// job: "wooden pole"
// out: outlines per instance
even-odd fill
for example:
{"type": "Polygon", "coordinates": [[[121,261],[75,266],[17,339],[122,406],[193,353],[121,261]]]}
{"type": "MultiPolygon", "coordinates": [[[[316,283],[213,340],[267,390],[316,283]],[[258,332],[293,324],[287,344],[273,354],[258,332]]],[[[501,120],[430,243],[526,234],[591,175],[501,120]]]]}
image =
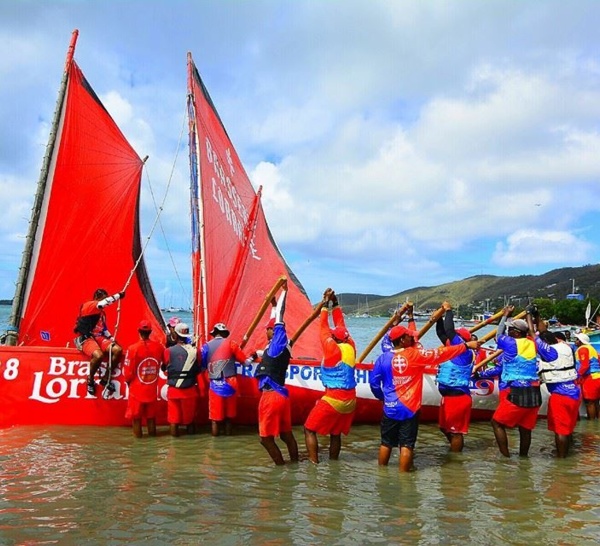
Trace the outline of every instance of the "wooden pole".
{"type": "Polygon", "coordinates": [[[295,343],[300,336],[307,328],[319,315],[324,305],[328,302],[325,299],[316,306],[311,314],[307,318],[300,326],[291,338],[289,343],[291,347],[295,343]]]}
{"type": "Polygon", "coordinates": [[[499,319],[500,319],[503,314],[503,310],[501,310],[496,313],[487,319],[478,323],[469,329],[470,334],[475,332],[487,325],[499,319]]]}
{"type": "MultiPolygon", "coordinates": [[[[480,368],[486,365],[493,360],[502,354],[504,350],[498,349],[492,353],[482,361],[477,364],[473,369],[473,374],[480,368]]],[[[484,343],[488,341],[494,337],[497,332],[497,328],[483,336],[479,341],[480,343],[484,343]]],[[[522,311],[522,312],[516,315],[513,319],[519,319],[525,316],[527,313],[526,311],[522,311]]]]}
{"type": "Polygon", "coordinates": [[[52,159],[55,155],[55,147],[59,130],[60,118],[63,110],[68,82],[70,68],[73,58],[79,30],[75,29],[72,34],[66,57],[64,69],[54,113],[49,137],[39,176],[26,238],[17,279],[7,334],[6,344],[13,346],[18,343],[18,335],[25,298],[27,283],[34,254],[36,238],[38,232],[48,181],[52,159]]]}
{"type": "Polygon", "coordinates": [[[444,307],[442,306],[434,312],[428,320],[426,324],[418,331],[418,335],[419,339],[424,336],[424,335],[437,321],[440,318],[444,315],[445,311],[444,307]]]}
{"type": "MultiPolygon", "coordinates": [[[[478,340],[482,344],[486,342],[495,337],[495,336],[497,332],[497,328],[495,328],[495,329],[491,331],[478,340]]],[[[511,318],[515,319],[519,319],[522,318],[526,315],[526,311],[522,311],[522,312],[518,314],[514,317],[511,318]]]]}
{"type": "Polygon", "coordinates": [[[380,340],[385,334],[396,320],[400,321],[402,317],[409,307],[413,306],[413,302],[406,302],[401,306],[385,324],[357,359],[357,362],[363,362],[374,347],[380,340]]]}
{"type": "Polygon", "coordinates": [[[276,282],[273,287],[266,296],[254,319],[248,328],[244,335],[240,344],[240,348],[244,348],[253,332],[258,324],[262,318],[266,310],[270,304],[273,298],[277,292],[286,281],[288,279],[284,276],[281,276],[276,282]]]}
{"type": "Polygon", "coordinates": [[[490,355],[480,362],[476,364],[473,368],[473,372],[474,374],[477,370],[486,365],[492,361],[503,353],[503,350],[499,349],[490,354],[490,355]]]}

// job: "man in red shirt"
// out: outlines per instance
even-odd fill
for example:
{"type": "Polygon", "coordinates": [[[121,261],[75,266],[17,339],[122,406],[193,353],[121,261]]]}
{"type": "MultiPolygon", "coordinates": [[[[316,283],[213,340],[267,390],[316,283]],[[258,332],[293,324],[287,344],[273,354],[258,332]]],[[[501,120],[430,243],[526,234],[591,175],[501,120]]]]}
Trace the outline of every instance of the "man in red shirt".
{"type": "Polygon", "coordinates": [[[145,420],[149,436],[156,436],[156,411],[158,396],[158,379],[160,367],[163,363],[165,348],[161,343],[150,339],[152,329],[149,321],[141,320],[138,329],[140,340],[129,347],[126,354],[123,369],[123,377],[129,388],[128,404],[125,417],[132,420],[133,434],[140,439],[143,435],[142,430],[143,419],[145,420]]]}
{"type": "Polygon", "coordinates": [[[109,364],[100,382],[110,394],[115,391],[115,387],[109,379],[111,374],[119,364],[122,354],[122,349],[117,343],[112,335],[107,329],[104,308],[125,297],[125,292],[119,292],[110,297],[105,289],[99,288],[94,293],[93,300],[81,304],[80,312],[76,322],[75,331],[79,335],[75,340],[77,348],[90,358],[90,366],[87,387],[88,394],[95,395],[95,386],[94,377],[103,360],[108,360],[109,364]]]}

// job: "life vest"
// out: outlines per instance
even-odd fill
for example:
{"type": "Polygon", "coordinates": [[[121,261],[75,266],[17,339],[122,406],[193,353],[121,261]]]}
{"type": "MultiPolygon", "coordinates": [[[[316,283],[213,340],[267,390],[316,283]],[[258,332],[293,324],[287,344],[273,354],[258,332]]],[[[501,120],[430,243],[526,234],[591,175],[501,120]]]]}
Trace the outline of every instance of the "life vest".
{"type": "Polygon", "coordinates": [[[468,387],[472,373],[475,356],[473,351],[469,349],[466,353],[449,361],[442,363],[438,369],[437,380],[440,385],[451,387],[468,387]],[[464,355],[469,355],[461,359],[464,355]]]}
{"type": "Polygon", "coordinates": [[[207,358],[207,367],[209,379],[213,380],[218,379],[235,376],[236,372],[235,358],[229,342],[224,338],[218,337],[207,342],[208,349],[207,358]]]}
{"type": "Polygon", "coordinates": [[[355,389],[356,385],[355,371],[354,369],[356,356],[354,348],[349,343],[338,343],[341,353],[341,359],[339,363],[332,367],[325,367],[322,363],[321,368],[322,382],[325,387],[335,389],[355,389]]]}
{"type": "Polygon", "coordinates": [[[558,383],[577,380],[577,373],[573,356],[572,349],[566,344],[560,342],[551,346],[558,352],[558,356],[553,362],[548,362],[540,360],[538,364],[538,370],[540,378],[544,383],[558,383]]]}
{"type": "Polygon", "coordinates": [[[182,345],[178,344],[169,348],[168,350],[170,354],[169,363],[167,370],[168,375],[167,380],[167,385],[177,388],[184,389],[192,387],[197,383],[197,378],[198,370],[196,360],[197,353],[195,348],[190,345],[182,345]]]}
{"type": "Polygon", "coordinates": [[[269,356],[266,349],[263,354],[262,360],[256,368],[255,377],[259,378],[263,376],[269,376],[274,381],[280,385],[284,385],[287,370],[291,356],[289,348],[286,348],[283,352],[276,357],[269,356]]]}
{"type": "Polygon", "coordinates": [[[516,341],[517,353],[515,358],[503,360],[502,380],[507,382],[514,381],[539,381],[537,373],[537,357],[536,347],[534,341],[528,338],[512,338],[516,341]]]}
{"type": "Polygon", "coordinates": [[[82,304],[80,308],[79,315],[76,320],[76,324],[74,330],[74,332],[79,334],[84,337],[91,337],[99,321],[104,322],[104,312],[96,307],[93,314],[82,315],[84,306],[88,307],[88,304],[82,304]]]}

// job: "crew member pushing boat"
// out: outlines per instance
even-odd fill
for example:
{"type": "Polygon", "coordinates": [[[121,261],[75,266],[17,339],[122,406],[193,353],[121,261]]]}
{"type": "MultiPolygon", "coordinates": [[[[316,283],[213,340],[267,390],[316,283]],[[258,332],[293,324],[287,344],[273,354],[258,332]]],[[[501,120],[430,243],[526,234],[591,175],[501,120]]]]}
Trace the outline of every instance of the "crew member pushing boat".
{"type": "Polygon", "coordinates": [[[304,426],[306,444],[309,460],[315,463],[319,463],[317,434],[330,435],[329,458],[337,461],[341,448],[341,433],[348,435],[356,408],[356,385],[355,372],[356,346],[346,327],[342,310],[333,289],[327,289],[324,294],[324,299],[330,303],[321,309],[320,320],[320,333],[323,356],[321,367],[321,378],[326,390],[324,395],[316,404],[308,416],[304,426]],[[335,328],[330,329],[328,315],[330,306],[335,328]]]}
{"type": "Polygon", "coordinates": [[[284,460],[280,449],[275,442],[275,437],[279,436],[286,444],[291,462],[298,462],[298,446],[292,430],[291,407],[288,389],[285,386],[285,378],[291,356],[291,351],[284,321],[285,304],[287,295],[287,280],[278,300],[274,301],[269,322],[266,328],[268,343],[262,354],[262,360],[256,369],[255,376],[259,382],[258,387],[261,392],[261,396],[258,408],[258,420],[260,441],[276,465],[284,465],[284,460]]]}
{"type": "Polygon", "coordinates": [[[500,453],[506,457],[510,457],[506,428],[518,427],[520,440],[519,455],[524,457],[528,455],[531,442],[531,434],[536,425],[538,412],[542,402],[540,390],[540,382],[537,373],[537,353],[536,346],[532,338],[528,337],[529,326],[525,320],[519,319],[509,319],[515,307],[511,305],[504,308],[502,318],[497,329],[496,339],[498,349],[504,350],[501,376],[508,386],[509,390],[507,397],[501,397],[491,422],[500,453]]]}
{"type": "Polygon", "coordinates": [[[218,437],[224,424],[225,434],[229,435],[232,431],[232,420],[237,416],[237,379],[236,362],[244,363],[246,359],[245,354],[236,342],[228,339],[230,332],[224,323],[217,323],[209,333],[214,338],[202,346],[202,369],[207,368],[209,380],[209,418],[211,422],[211,434],[218,437]]]}
{"type": "MultiPolygon", "coordinates": [[[[469,386],[476,355],[475,350],[470,349],[440,364],[437,375],[438,390],[441,396],[439,415],[439,427],[450,443],[450,452],[462,452],[464,445],[464,435],[468,433],[472,406],[472,400],[469,386]]],[[[465,328],[455,329],[452,307],[449,302],[444,301],[442,305],[446,314],[436,322],[436,334],[444,346],[459,345],[472,340],[471,333],[465,328]]]]}

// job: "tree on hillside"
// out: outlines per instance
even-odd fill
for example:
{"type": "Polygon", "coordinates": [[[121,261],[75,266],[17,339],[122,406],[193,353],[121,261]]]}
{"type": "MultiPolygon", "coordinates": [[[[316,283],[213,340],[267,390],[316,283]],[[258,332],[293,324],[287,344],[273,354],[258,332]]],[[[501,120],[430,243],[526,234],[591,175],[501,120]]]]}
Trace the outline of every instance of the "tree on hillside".
{"type": "Polygon", "coordinates": [[[536,298],[533,303],[535,304],[538,309],[541,319],[547,320],[555,316],[555,303],[551,299],[545,298],[536,298]]]}
{"type": "Polygon", "coordinates": [[[556,317],[562,324],[583,325],[585,324],[585,312],[588,302],[580,300],[568,300],[563,300],[557,301],[554,308],[556,317]]]}

